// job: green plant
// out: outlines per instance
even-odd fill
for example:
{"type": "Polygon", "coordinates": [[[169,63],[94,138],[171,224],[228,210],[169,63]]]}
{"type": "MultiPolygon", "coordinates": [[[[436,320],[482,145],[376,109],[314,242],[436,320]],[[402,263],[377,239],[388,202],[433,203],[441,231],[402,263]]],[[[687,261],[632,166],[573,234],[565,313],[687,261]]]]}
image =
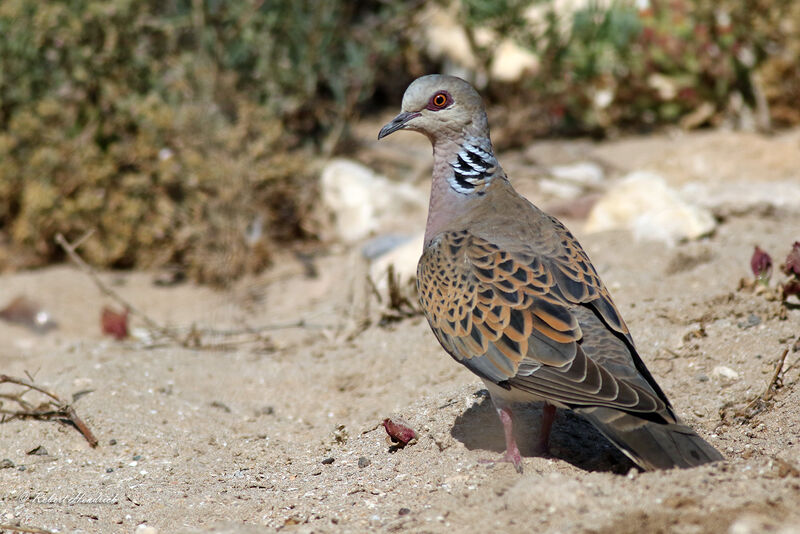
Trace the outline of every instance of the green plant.
{"type": "Polygon", "coordinates": [[[91,227],[98,232],[81,250],[93,264],[105,267],[148,267],[181,262],[197,280],[220,283],[266,264],[274,242],[313,236],[315,230],[307,212],[313,197],[313,156],[322,148],[330,150],[359,105],[375,90],[375,74],[381,65],[391,64],[403,32],[371,31],[396,15],[396,8],[381,2],[246,1],[192,0],[86,0],[42,2],[0,1],[0,264],[39,265],[61,257],[52,237],[60,231],[72,240],[91,227]],[[260,234],[247,228],[262,225],[260,234]]]}

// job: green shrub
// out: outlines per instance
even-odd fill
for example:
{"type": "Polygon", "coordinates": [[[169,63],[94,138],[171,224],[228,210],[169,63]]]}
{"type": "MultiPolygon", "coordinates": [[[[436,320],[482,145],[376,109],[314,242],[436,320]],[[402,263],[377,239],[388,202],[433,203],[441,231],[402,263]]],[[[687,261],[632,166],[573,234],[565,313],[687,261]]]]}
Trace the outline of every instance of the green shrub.
{"type": "MultiPolygon", "coordinates": [[[[544,0],[462,0],[462,21],[470,33],[479,27],[489,27],[501,35],[510,36],[540,58],[539,71],[515,85],[514,107],[525,101],[529,109],[538,110],[545,120],[533,121],[512,111],[507,118],[515,134],[507,137],[527,142],[531,133],[605,133],[623,128],[641,128],[674,123],[705,108],[706,112],[690,119],[689,124],[718,123],[730,112],[737,98],[752,108],[768,103],[773,120],[780,124],[800,123],[800,115],[789,104],[798,94],[800,75],[800,7],[792,0],[650,0],[645,2],[617,1],[605,6],[591,1],[566,19],[555,11],[554,3],[544,0]],[[541,24],[531,25],[523,15],[527,9],[538,4],[543,15],[541,24]]],[[[491,61],[491,51],[473,45],[485,66],[491,61]]],[[[506,100],[510,99],[508,88],[496,87],[506,100]]]]}
{"type": "Polygon", "coordinates": [[[372,32],[396,13],[381,2],[312,1],[130,0],[84,0],[39,2],[4,0],[0,4],[0,232],[6,243],[0,264],[37,265],[60,258],[53,236],[60,231],[72,240],[91,227],[98,232],[81,250],[94,265],[106,267],[156,266],[171,262],[183,262],[197,280],[219,282],[264,265],[274,242],[313,235],[306,213],[314,195],[310,158],[342,131],[333,128],[345,122],[374,90],[376,71],[392,62],[401,32],[372,32]],[[263,221],[262,239],[248,238],[247,228],[263,221]]]}

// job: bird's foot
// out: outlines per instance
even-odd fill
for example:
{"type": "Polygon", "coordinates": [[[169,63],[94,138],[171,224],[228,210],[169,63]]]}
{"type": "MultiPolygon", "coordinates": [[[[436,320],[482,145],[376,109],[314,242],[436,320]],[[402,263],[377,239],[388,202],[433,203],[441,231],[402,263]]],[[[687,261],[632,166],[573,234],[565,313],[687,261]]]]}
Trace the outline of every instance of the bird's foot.
{"type": "Polygon", "coordinates": [[[522,460],[519,452],[516,448],[512,451],[508,451],[499,459],[489,459],[485,458],[477,460],[479,464],[486,464],[495,465],[499,463],[511,463],[519,474],[523,473],[522,460]]]}
{"type": "Polygon", "coordinates": [[[513,435],[513,426],[511,412],[510,408],[505,407],[497,409],[497,411],[502,424],[503,424],[506,444],[506,452],[502,461],[512,463],[514,466],[517,472],[522,473],[522,469],[521,456],[513,435]]]}

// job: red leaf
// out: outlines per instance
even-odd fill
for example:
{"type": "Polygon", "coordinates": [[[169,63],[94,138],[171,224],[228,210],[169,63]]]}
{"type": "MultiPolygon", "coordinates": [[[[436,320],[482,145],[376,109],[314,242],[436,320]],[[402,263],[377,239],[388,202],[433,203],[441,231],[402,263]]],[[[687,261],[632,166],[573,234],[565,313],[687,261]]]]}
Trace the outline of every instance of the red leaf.
{"type": "Polygon", "coordinates": [[[404,446],[413,439],[417,438],[417,434],[409,424],[402,419],[398,418],[392,419],[388,418],[383,420],[383,425],[387,433],[392,439],[393,441],[397,442],[402,446],[404,446]]]}
{"type": "Polygon", "coordinates": [[[793,275],[800,278],[800,241],[793,243],[792,249],[785,261],[785,263],[782,267],[783,272],[788,275],[793,275]]]}
{"type": "Polygon", "coordinates": [[[128,335],[128,327],[127,323],[128,317],[128,311],[126,310],[121,313],[115,311],[105,306],[102,311],[101,322],[101,326],[103,334],[111,336],[118,340],[125,339],[128,335]]]}
{"type": "Polygon", "coordinates": [[[756,245],[750,261],[751,269],[757,280],[763,283],[768,283],[772,270],[772,260],[769,254],[756,245]]]}

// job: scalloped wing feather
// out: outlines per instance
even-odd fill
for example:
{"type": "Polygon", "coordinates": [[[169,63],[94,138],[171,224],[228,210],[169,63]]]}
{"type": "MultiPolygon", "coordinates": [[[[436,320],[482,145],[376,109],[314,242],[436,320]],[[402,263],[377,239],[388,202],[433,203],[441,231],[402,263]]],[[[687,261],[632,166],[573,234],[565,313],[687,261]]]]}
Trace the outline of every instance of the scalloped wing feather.
{"type": "Polygon", "coordinates": [[[608,406],[636,412],[669,412],[668,405],[637,370],[628,347],[620,337],[631,339],[627,329],[587,256],[566,229],[559,225],[562,241],[561,254],[554,258],[539,256],[531,252],[511,253],[466,231],[448,232],[437,237],[425,251],[419,263],[417,281],[422,309],[441,344],[454,358],[484,379],[568,406],[608,406]]]}

